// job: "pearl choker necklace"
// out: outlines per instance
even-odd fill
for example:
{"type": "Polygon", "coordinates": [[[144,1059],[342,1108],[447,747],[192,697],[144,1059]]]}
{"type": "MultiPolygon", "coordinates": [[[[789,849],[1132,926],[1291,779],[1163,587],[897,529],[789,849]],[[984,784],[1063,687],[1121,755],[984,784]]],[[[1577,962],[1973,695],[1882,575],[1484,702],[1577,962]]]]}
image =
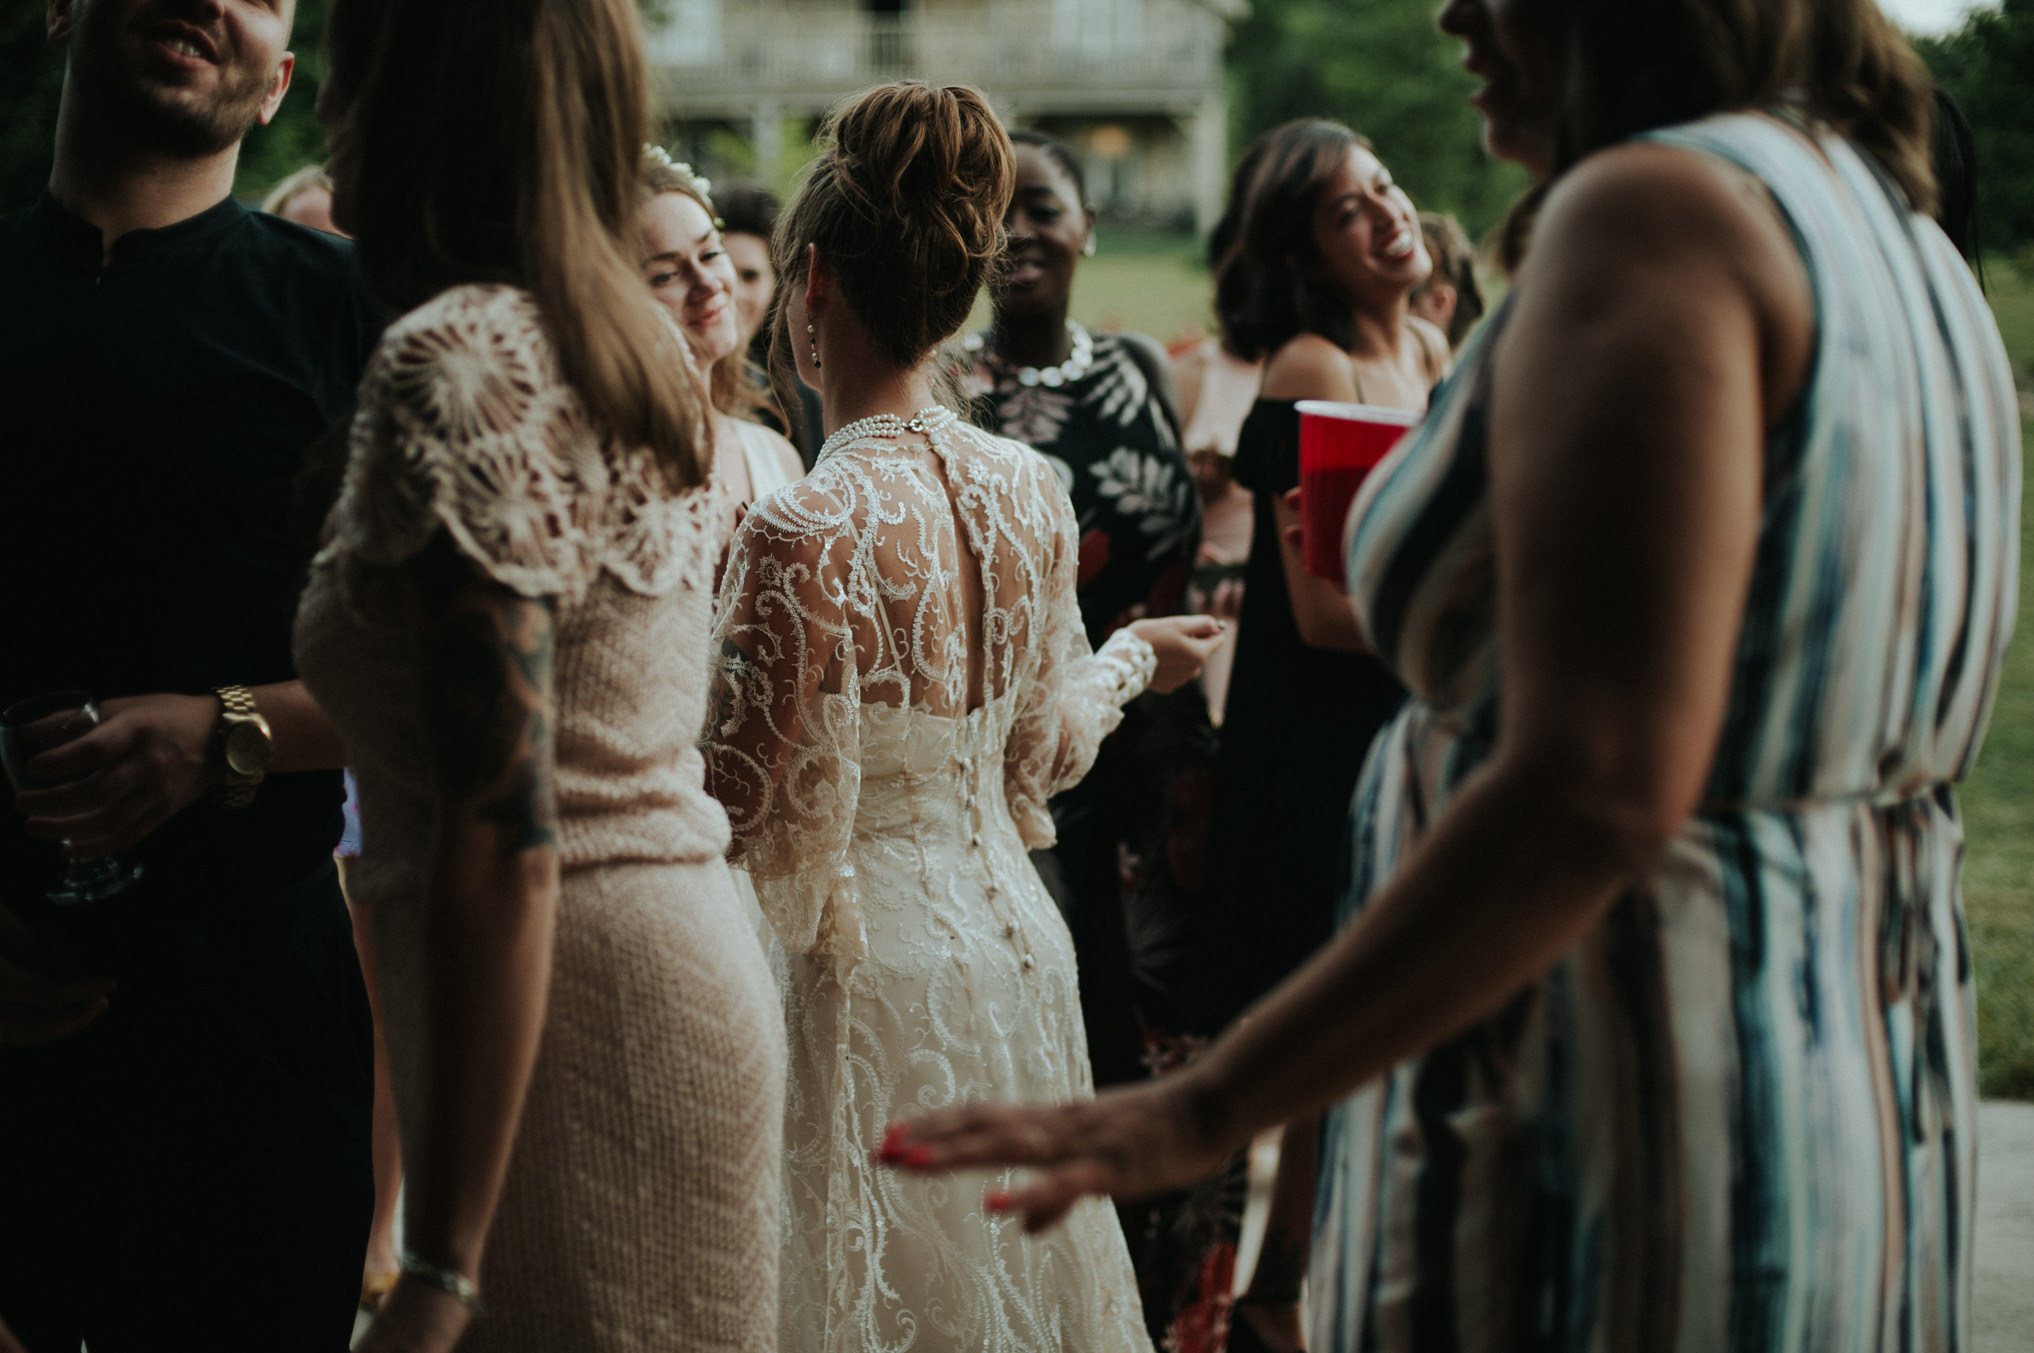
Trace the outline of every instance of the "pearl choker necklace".
{"type": "Polygon", "coordinates": [[[823,459],[840,447],[862,439],[880,437],[898,437],[910,432],[929,436],[957,420],[953,411],[941,406],[931,406],[919,411],[907,420],[895,414],[884,413],[861,419],[843,426],[827,438],[817,457],[823,459]]]}
{"type": "MultiPolygon", "coordinates": [[[[1072,350],[1068,359],[1056,366],[1041,368],[1023,366],[1015,369],[1015,377],[1021,386],[1055,388],[1077,381],[1087,373],[1093,363],[1094,351],[1092,336],[1083,326],[1069,320],[1065,325],[1072,339],[1072,350]]],[[[995,365],[1004,366],[1002,359],[986,349],[986,342],[982,334],[970,334],[963,342],[964,349],[971,353],[979,353],[995,365]]]]}

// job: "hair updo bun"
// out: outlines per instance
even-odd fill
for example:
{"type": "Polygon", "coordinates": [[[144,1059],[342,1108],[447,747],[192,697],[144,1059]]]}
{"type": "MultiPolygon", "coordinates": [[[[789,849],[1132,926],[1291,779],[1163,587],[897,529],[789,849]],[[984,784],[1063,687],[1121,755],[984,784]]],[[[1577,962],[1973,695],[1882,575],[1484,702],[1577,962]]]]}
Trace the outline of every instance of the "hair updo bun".
{"type": "Polygon", "coordinates": [[[1015,187],[1010,140],[981,93],[963,85],[936,88],[914,81],[874,87],[830,112],[819,133],[823,150],[779,222],[773,247],[781,307],[808,270],[808,245],[817,245],[837,280],[847,303],[873,337],[881,354],[901,368],[912,367],[963,326],[1003,246],[1002,222],[1015,187]]]}

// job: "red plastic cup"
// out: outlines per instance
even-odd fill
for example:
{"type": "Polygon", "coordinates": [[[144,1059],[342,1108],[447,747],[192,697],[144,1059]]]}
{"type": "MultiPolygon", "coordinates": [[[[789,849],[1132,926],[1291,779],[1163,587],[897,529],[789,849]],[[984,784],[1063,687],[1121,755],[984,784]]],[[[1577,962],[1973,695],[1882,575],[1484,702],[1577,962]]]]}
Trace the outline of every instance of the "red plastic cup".
{"type": "Polygon", "coordinates": [[[1346,582],[1342,545],[1348,513],[1367,475],[1421,419],[1421,414],[1399,409],[1344,402],[1302,400],[1296,406],[1301,418],[1300,445],[1301,510],[1304,566],[1310,574],[1338,584],[1346,582]]]}

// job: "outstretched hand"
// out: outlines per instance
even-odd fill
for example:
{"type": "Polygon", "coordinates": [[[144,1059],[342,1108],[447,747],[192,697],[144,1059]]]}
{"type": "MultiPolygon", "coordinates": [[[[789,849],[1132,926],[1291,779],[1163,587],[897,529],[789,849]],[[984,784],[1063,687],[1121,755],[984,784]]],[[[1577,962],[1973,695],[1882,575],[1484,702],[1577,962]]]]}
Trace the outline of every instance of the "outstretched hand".
{"type": "Polygon", "coordinates": [[[1024,1166],[1036,1172],[1027,1186],[987,1200],[990,1211],[1018,1214],[1033,1234],[1057,1224],[1083,1196],[1098,1195],[1135,1199],[1183,1187],[1219,1170],[1240,1141],[1229,1141],[1195,1105],[1187,1072],[1156,1082],[1106,1093],[1094,1100],[1060,1106],[974,1105],[893,1124],[877,1156],[878,1162],[918,1173],[946,1173],[961,1169],[1024,1166]]]}

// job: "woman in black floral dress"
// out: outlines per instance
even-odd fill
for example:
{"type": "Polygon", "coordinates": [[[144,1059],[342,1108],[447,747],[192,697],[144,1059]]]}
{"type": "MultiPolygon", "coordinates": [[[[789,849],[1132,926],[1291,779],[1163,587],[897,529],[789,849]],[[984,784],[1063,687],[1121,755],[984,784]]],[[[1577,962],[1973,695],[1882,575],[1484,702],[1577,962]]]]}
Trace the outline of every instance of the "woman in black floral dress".
{"type": "MultiPolygon", "coordinates": [[[[994,292],[994,328],[966,339],[976,419],[983,426],[1032,445],[1048,459],[1067,488],[1080,523],[1079,601],[1092,645],[1135,618],[1178,613],[1201,540],[1200,502],[1181,444],[1181,428],[1169,361],[1158,343],[1140,334],[1094,334],[1067,317],[1078,259],[1093,252],[1093,222],[1078,161],[1063,144],[1038,132],[1014,132],[1016,192],[1008,219],[1010,261],[994,292]]],[[[1183,968],[1201,888],[1201,861],[1212,781],[1213,733],[1197,681],[1169,696],[1146,695],[1133,702],[1087,779],[1053,804],[1059,845],[1035,857],[1073,932],[1096,1084],[1120,1083],[1177,1065],[1192,1049],[1177,1033],[1201,1022],[1183,1007],[1197,995],[1183,968]]],[[[1209,1235],[1228,1226],[1182,1224],[1185,1198],[1122,1209],[1155,1339],[1194,1307],[1209,1235]]]]}

